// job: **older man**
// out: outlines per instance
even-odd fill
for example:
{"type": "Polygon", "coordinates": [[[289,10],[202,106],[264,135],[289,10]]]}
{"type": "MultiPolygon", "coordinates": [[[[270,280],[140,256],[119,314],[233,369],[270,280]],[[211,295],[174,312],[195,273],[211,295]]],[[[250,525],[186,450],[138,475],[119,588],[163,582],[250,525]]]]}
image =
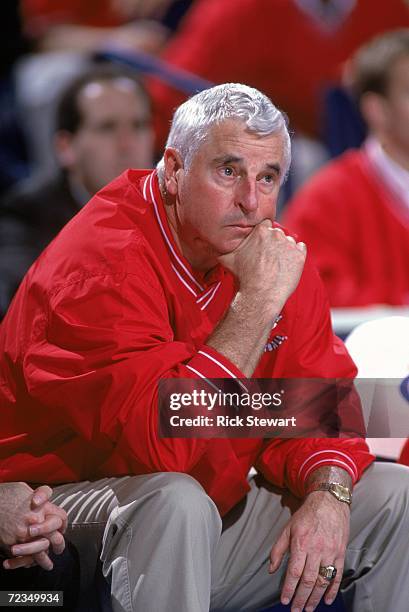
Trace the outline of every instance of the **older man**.
{"type": "Polygon", "coordinates": [[[65,509],[69,518],[68,532],[79,551],[86,571],[92,572],[102,540],[103,572],[110,580],[114,610],[156,611],[256,610],[280,598],[292,602],[292,610],[313,610],[322,596],[333,601],[345,570],[344,593],[354,611],[405,610],[408,598],[409,470],[402,466],[374,466],[365,442],[355,439],[250,439],[162,438],[158,432],[158,381],[163,378],[227,378],[264,377],[353,377],[356,370],[342,343],[333,335],[324,291],[306,256],[305,248],[274,224],[276,198],[290,162],[290,141],[284,117],[266,96],[243,84],[220,85],[195,96],[176,111],[164,155],[156,172],[130,170],[105,188],[67,225],[26,276],[0,330],[3,417],[1,423],[1,476],[4,481],[28,480],[55,484],[53,502],[65,509]],[[251,465],[256,466],[259,477],[248,482],[247,477],[251,465]],[[355,488],[351,507],[351,488],[368,469],[355,488]]]}

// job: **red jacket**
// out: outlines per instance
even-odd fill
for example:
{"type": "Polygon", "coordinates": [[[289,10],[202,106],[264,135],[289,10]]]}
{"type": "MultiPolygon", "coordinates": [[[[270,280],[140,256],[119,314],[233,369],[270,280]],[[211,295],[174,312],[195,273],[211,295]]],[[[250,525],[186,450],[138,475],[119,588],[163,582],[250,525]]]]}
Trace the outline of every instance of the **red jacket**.
{"type": "MultiPolygon", "coordinates": [[[[234,294],[233,276],[220,266],[206,283],[179,253],[169,230],[155,173],[129,170],[98,193],[64,229],[29,270],[0,328],[1,367],[0,481],[22,480],[56,483],[116,475],[171,471],[187,472],[200,481],[224,514],[248,491],[246,476],[251,465],[255,465],[276,485],[289,488],[297,495],[302,495],[304,480],[315,466],[334,464],[345,468],[355,481],[373,459],[363,440],[273,440],[267,443],[259,439],[164,439],[157,436],[157,381],[162,377],[245,377],[222,355],[206,345],[206,340],[225,312],[234,294]]],[[[315,271],[307,264],[298,288],[285,305],[280,322],[271,333],[270,342],[279,334],[283,339],[277,349],[263,353],[255,377],[353,377],[356,369],[342,343],[332,335],[327,302],[315,271]]]]}
{"type": "Polygon", "coordinates": [[[297,193],[284,210],[283,223],[305,241],[328,292],[331,305],[338,307],[376,304],[409,305],[409,211],[406,204],[400,201],[381,179],[365,149],[358,150],[348,152],[322,169],[304,186],[297,193]]]}
{"type": "Polygon", "coordinates": [[[88,0],[85,2],[82,0],[21,0],[21,12],[26,33],[34,37],[41,36],[47,31],[49,27],[71,24],[96,27],[114,27],[122,24],[124,20],[119,13],[113,6],[112,0],[88,0]]]}
{"type": "MultiPolygon", "coordinates": [[[[181,29],[171,40],[162,58],[178,68],[192,72],[214,83],[242,82],[260,89],[288,114],[292,126],[297,130],[318,136],[324,127],[319,123],[322,112],[322,104],[325,88],[338,82],[343,63],[364,43],[376,35],[390,30],[409,26],[409,8],[406,0],[389,0],[382,2],[371,0],[357,0],[353,9],[336,28],[325,28],[298,6],[296,0],[196,0],[182,23],[181,29]]],[[[170,120],[174,110],[184,99],[179,92],[156,79],[150,85],[157,123],[159,150],[167,137],[170,120]]]]}

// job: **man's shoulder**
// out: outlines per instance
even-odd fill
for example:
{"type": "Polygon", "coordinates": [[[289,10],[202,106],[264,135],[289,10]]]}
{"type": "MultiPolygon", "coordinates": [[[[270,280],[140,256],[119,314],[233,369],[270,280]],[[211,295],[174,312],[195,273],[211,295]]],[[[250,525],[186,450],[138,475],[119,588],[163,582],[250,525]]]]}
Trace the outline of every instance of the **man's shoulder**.
{"type": "Polygon", "coordinates": [[[53,283],[59,284],[70,275],[76,278],[98,274],[121,275],[131,270],[137,270],[140,261],[146,266],[149,260],[159,248],[158,232],[149,203],[143,198],[143,188],[139,180],[149,173],[138,171],[127,171],[98,192],[65,226],[43,254],[37,267],[37,275],[46,270],[49,280],[43,277],[48,286],[53,283]]]}
{"type": "Polygon", "coordinates": [[[153,211],[147,196],[146,182],[152,171],[148,170],[137,170],[129,169],[109,183],[94,195],[70,224],[76,227],[75,231],[80,231],[83,227],[85,232],[92,228],[93,232],[102,233],[112,232],[120,244],[122,237],[126,238],[125,230],[134,230],[142,234],[149,230],[153,220],[153,211]]]}
{"type": "Polygon", "coordinates": [[[146,170],[128,169],[116,178],[111,181],[94,195],[89,201],[84,208],[86,215],[99,214],[103,214],[104,210],[116,211],[119,214],[127,215],[132,217],[134,213],[141,212],[145,215],[149,208],[148,204],[149,196],[148,179],[152,174],[153,170],[146,170]]]}

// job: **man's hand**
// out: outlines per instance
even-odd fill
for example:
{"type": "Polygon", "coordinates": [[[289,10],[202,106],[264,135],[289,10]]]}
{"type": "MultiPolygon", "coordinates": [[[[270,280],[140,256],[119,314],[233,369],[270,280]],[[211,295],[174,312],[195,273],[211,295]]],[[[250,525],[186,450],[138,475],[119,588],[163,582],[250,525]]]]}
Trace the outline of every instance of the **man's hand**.
{"type": "Polygon", "coordinates": [[[50,502],[52,492],[51,488],[45,485],[37,488],[34,492],[26,483],[2,483],[0,487],[0,547],[7,554],[14,557],[6,560],[3,565],[7,569],[15,569],[19,567],[27,567],[36,564],[48,570],[52,569],[53,565],[47,553],[50,545],[56,554],[61,554],[65,547],[63,534],[67,526],[67,517],[65,511],[50,502]]]}
{"type": "Polygon", "coordinates": [[[328,605],[335,599],[342,577],[345,555],[349,534],[350,510],[348,505],[335,499],[328,491],[316,491],[309,494],[299,509],[294,514],[285,527],[281,535],[273,547],[270,556],[270,573],[276,571],[281,563],[284,555],[288,550],[290,554],[284,583],[281,595],[282,604],[288,604],[294,595],[291,608],[292,612],[300,611],[304,609],[308,612],[314,610],[325,592],[325,600],[328,605]],[[318,574],[320,565],[332,565],[336,567],[337,574],[334,580],[330,582],[318,574]]]}
{"type": "Polygon", "coordinates": [[[226,267],[238,278],[240,285],[240,291],[258,297],[259,307],[271,308],[271,306],[281,309],[298,284],[304,266],[306,255],[306,245],[301,242],[297,243],[291,236],[286,236],[281,229],[272,227],[271,221],[266,220],[255,226],[247,238],[232,252],[219,258],[220,262],[226,267]]]}
{"type": "Polygon", "coordinates": [[[268,219],[253,228],[249,235],[233,252],[219,257],[219,261],[235,275],[240,285],[239,290],[232,302],[226,316],[219,324],[206,343],[228,358],[247,378],[252,376],[262,354],[276,317],[281,311],[287,299],[295,289],[301,276],[306,256],[306,246],[302,243],[296,243],[292,237],[287,237],[282,230],[274,228],[268,219]]]}

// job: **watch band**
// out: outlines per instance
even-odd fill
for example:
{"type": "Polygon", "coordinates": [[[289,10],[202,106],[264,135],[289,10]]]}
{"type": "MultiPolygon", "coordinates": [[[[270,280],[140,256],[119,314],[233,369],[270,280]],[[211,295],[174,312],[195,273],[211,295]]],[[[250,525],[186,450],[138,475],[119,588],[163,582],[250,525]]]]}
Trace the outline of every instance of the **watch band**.
{"type": "Polygon", "coordinates": [[[317,491],[327,491],[331,493],[338,501],[351,505],[352,501],[352,491],[346,486],[338,482],[317,482],[308,487],[306,491],[306,495],[312,492],[317,491]]]}

